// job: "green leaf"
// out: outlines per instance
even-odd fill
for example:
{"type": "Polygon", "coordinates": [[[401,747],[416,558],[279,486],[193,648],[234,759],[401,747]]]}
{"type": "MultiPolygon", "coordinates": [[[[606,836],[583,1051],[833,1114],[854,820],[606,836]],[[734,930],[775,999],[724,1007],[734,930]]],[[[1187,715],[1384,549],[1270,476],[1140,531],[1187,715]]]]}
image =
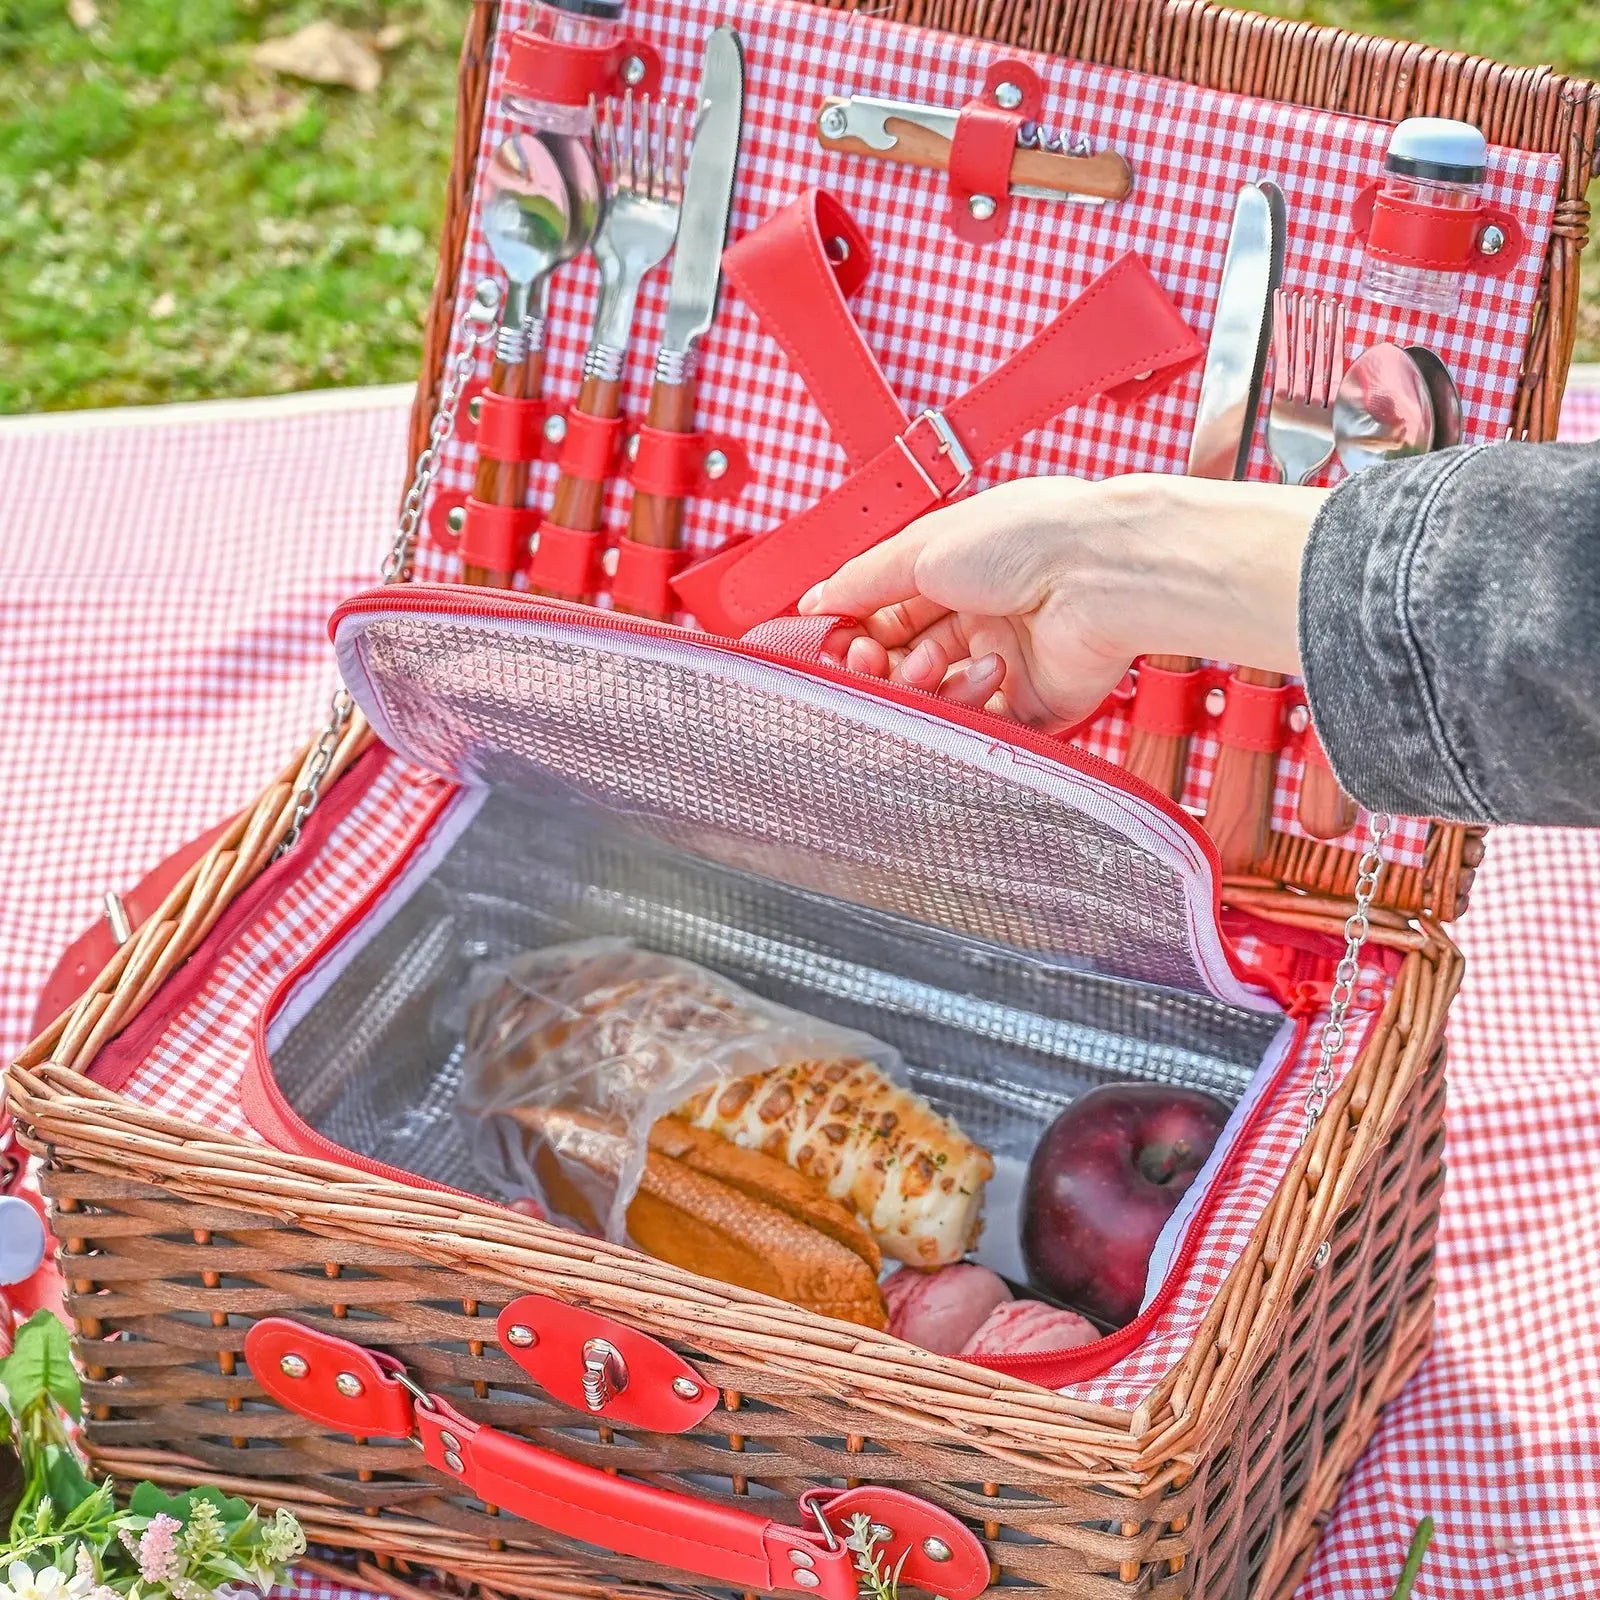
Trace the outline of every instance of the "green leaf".
{"type": "Polygon", "coordinates": [[[37,1312],[16,1333],[12,1352],[0,1362],[0,1381],[7,1393],[10,1409],[18,1421],[50,1399],[76,1421],[81,1415],[81,1385],[71,1357],[70,1338],[64,1325],[53,1313],[43,1310],[37,1312]]]}
{"type": "Polygon", "coordinates": [[[98,1494],[103,1493],[109,1502],[109,1490],[88,1478],[75,1452],[69,1447],[52,1444],[46,1446],[43,1452],[42,1473],[44,1487],[58,1515],[65,1517],[98,1494]]]}

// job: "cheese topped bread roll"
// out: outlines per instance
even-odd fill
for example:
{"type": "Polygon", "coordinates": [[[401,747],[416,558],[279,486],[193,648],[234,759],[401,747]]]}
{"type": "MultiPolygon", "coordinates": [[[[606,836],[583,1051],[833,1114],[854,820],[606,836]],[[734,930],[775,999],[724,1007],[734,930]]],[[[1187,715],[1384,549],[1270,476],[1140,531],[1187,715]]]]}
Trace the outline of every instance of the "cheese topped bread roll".
{"type": "Polygon", "coordinates": [[[991,1156],[917,1095],[897,1085],[868,1061],[849,1059],[800,1061],[763,1073],[733,1079],[699,1092],[678,1108],[677,1116],[745,1148],[775,1155],[818,1183],[828,1195],[856,1208],[886,1256],[924,1268],[957,1261],[975,1245],[981,1226],[982,1190],[995,1169],[991,1156]]]}

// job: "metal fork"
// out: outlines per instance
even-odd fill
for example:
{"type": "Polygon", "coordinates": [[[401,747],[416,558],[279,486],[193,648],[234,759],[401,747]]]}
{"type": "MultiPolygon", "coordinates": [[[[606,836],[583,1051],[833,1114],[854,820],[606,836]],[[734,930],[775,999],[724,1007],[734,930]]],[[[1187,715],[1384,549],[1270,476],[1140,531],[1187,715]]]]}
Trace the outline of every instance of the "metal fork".
{"type": "Polygon", "coordinates": [[[1280,290],[1275,294],[1273,327],[1274,387],[1267,423],[1267,445],[1282,482],[1303,485],[1330,460],[1334,452],[1333,403],[1344,373],[1345,315],[1342,301],[1280,290]]]}
{"type": "Polygon", "coordinates": [[[687,102],[635,97],[630,93],[598,102],[594,110],[597,154],[607,197],[605,217],[591,247],[600,271],[601,290],[584,375],[610,382],[620,378],[643,277],[669,255],[677,235],[691,134],[687,102]]]}

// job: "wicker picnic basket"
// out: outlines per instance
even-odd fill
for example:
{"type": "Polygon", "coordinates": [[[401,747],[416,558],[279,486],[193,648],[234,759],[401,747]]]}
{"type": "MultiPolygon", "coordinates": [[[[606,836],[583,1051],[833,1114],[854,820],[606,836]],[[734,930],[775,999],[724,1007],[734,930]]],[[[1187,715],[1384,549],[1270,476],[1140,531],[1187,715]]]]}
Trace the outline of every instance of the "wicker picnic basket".
{"type": "MultiPolygon", "coordinates": [[[[1462,965],[1443,925],[1458,911],[1473,855],[1466,830],[1434,825],[1419,862],[1384,874],[1372,908],[1369,947],[1387,953],[1387,997],[1320,1119],[1294,1153],[1175,1361],[1135,1403],[1108,1403],[919,1351],[453,1194],[280,1149],[151,1107],[90,1075],[108,1045],[159,1019],[202,948],[215,949],[312,798],[336,796],[373,743],[357,713],[289,763],[253,806],[167,875],[155,906],[71,1008],[11,1068],[8,1094],[27,1146],[42,1158],[87,1379],[89,1447],[106,1470],[172,1484],[201,1480],[291,1506],[317,1544],[351,1557],[350,1581],[400,1595],[431,1573],[498,1595],[728,1593],[654,1561],[551,1536],[454,1490],[403,1441],[352,1440],[270,1406],[244,1363],[244,1338],[256,1318],[288,1317],[399,1357],[417,1382],[484,1424],[504,1424],[582,1464],[727,1506],[794,1497],[815,1484],[897,1484],[955,1515],[982,1537],[993,1581],[1065,1596],[1287,1596],[1296,1588],[1346,1472],[1426,1350],[1432,1321],[1432,1251],[1442,1187],[1443,1023],[1462,965]],[[494,1334],[500,1309],[527,1292],[571,1302],[664,1342],[722,1401],[703,1421],[678,1433],[596,1424],[525,1380],[494,1334]]],[[[1587,180],[1600,122],[1600,89],[1550,73],[1175,0],[1036,8],[898,0],[889,19],[1290,104],[1392,120],[1424,112],[1472,119],[1495,144],[1560,157],[1561,186],[1512,414],[1517,437],[1552,437],[1573,342],[1587,180]]],[[[427,445],[457,318],[497,21],[495,0],[476,0],[463,53],[456,151],[411,445],[427,445]]],[[[1269,857],[1222,891],[1262,927],[1341,934],[1360,872],[1357,851],[1277,831],[1269,857]]]]}

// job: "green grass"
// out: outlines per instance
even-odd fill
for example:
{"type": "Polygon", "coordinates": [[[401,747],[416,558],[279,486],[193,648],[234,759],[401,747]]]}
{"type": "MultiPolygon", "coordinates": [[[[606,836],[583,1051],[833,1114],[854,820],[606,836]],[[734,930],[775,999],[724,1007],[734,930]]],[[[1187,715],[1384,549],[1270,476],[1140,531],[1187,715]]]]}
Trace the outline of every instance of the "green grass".
{"type": "MultiPolygon", "coordinates": [[[[456,52],[466,0],[101,0],[100,23],[84,32],[71,25],[62,0],[0,0],[0,411],[11,412],[277,392],[328,385],[411,380],[416,370],[451,140],[456,52]],[[274,79],[249,65],[252,44],[322,16],[366,34],[399,24],[407,41],[385,57],[385,82],[371,96],[274,79]]],[[[1266,0],[1266,8],[1600,76],[1600,25],[1592,0],[1266,0]]],[[[1600,357],[1600,259],[1592,249],[1580,358],[1600,357]]]]}

